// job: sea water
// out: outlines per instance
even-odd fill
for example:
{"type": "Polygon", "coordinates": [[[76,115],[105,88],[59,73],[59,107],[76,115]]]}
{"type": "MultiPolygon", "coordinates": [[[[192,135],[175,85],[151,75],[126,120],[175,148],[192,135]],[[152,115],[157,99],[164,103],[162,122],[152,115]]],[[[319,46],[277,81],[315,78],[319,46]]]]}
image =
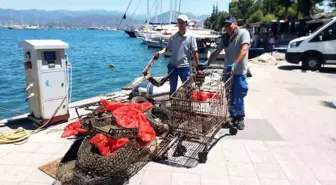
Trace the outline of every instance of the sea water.
{"type": "MultiPolygon", "coordinates": [[[[153,55],[159,49],[150,49],[145,46],[140,39],[129,38],[124,32],[116,31],[86,30],[58,30],[54,29],[48,30],[16,30],[0,29],[0,93],[0,120],[25,113],[28,113],[28,105],[25,101],[27,95],[24,90],[26,86],[24,66],[23,63],[23,50],[17,46],[20,41],[32,39],[59,39],[69,44],[69,48],[66,52],[72,65],[73,78],[72,95],[72,102],[120,90],[123,86],[128,84],[140,74],[153,55]],[[113,64],[115,68],[109,68],[109,64],[113,64]]],[[[167,71],[167,66],[168,59],[162,58],[154,64],[151,70],[154,76],[164,75],[167,71]]]]}

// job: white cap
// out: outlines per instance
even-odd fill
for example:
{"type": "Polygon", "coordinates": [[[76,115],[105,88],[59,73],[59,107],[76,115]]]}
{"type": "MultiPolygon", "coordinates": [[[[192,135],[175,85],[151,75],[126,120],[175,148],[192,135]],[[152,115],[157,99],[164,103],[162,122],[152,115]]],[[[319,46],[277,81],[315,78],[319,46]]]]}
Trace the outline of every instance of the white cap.
{"type": "Polygon", "coordinates": [[[185,15],[181,15],[176,19],[179,19],[186,22],[189,22],[189,20],[187,16],[185,15]]]}

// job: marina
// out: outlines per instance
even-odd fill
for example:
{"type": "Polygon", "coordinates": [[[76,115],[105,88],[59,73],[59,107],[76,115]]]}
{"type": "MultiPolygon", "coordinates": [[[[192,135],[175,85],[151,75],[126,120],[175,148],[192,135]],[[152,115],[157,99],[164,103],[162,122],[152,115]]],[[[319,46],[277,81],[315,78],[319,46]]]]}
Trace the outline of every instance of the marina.
{"type": "MultiPolygon", "coordinates": [[[[335,115],[336,70],[332,56],[335,52],[328,47],[336,38],[333,30],[336,20],[333,14],[320,14],[297,21],[299,12],[305,14],[304,7],[295,7],[297,2],[268,4],[268,13],[278,10],[274,6],[285,6],[285,20],[264,21],[265,1],[252,2],[246,17],[240,15],[241,1],[227,2],[230,13],[234,12],[236,18],[224,11],[218,11],[218,3],[213,5],[213,13],[207,18],[191,19],[181,13],[186,8],[182,4],[194,5],[180,0],[170,1],[155,0],[139,1],[138,5],[131,0],[123,3],[126,8],[125,13],[103,20],[104,15],[98,15],[99,19],[81,20],[81,24],[70,24],[60,17],[55,25],[34,18],[29,22],[23,13],[10,10],[11,20],[9,24],[0,22],[0,40],[5,42],[0,48],[3,71],[0,76],[0,184],[7,185],[276,185],[327,185],[336,184],[335,115]],[[304,37],[296,38],[293,30],[307,31],[318,24],[323,25],[304,37]],[[136,21],[136,14],[142,8],[147,12],[145,21],[136,21]],[[297,8],[296,21],[289,13],[289,8],[297,8]],[[240,21],[245,21],[244,30],[237,27],[240,21]],[[257,10],[256,6],[263,10],[251,15],[250,10],[257,10]],[[14,19],[21,15],[21,25],[14,19]],[[169,8],[168,12],[163,13],[162,8],[169,8]],[[305,24],[305,30],[298,29],[305,24]],[[253,22],[262,18],[262,22],[253,22]]],[[[72,13],[84,16],[85,11],[66,12],[71,20],[72,13]]],[[[102,12],[110,16],[111,11],[102,12]]],[[[93,9],[94,14],[101,11],[93,9]]]]}

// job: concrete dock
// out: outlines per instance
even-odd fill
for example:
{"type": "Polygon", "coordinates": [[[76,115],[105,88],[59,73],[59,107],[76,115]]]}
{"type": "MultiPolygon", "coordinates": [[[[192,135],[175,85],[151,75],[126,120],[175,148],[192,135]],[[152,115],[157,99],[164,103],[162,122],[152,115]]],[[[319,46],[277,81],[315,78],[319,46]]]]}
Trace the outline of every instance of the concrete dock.
{"type": "MultiPolygon", "coordinates": [[[[219,142],[210,150],[207,164],[200,164],[193,169],[178,168],[151,162],[129,181],[129,185],[277,185],[336,185],[336,108],[330,103],[336,100],[336,68],[328,66],[319,72],[301,72],[299,67],[285,63],[277,65],[249,64],[254,77],[248,79],[249,91],[246,100],[246,128],[235,136],[226,136],[228,129],[222,129],[218,134],[219,142]]],[[[63,156],[71,144],[73,140],[60,139],[64,124],[50,128],[31,137],[27,143],[20,145],[0,145],[0,185],[51,185],[54,180],[37,169],[41,165],[63,156]]],[[[16,128],[17,124],[0,127],[0,133],[16,128]]],[[[70,116],[74,116],[73,110],[70,116]]]]}

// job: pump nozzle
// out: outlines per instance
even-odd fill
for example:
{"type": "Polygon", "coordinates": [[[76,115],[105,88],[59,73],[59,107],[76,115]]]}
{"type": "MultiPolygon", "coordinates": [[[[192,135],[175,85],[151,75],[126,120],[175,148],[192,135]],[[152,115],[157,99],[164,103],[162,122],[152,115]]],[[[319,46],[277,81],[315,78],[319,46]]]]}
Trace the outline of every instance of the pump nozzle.
{"type": "Polygon", "coordinates": [[[28,91],[32,86],[33,88],[33,84],[34,83],[30,84],[24,89],[24,91],[28,91]]]}
{"type": "Polygon", "coordinates": [[[34,93],[31,93],[26,99],[25,101],[27,101],[34,96],[34,93]]]}

